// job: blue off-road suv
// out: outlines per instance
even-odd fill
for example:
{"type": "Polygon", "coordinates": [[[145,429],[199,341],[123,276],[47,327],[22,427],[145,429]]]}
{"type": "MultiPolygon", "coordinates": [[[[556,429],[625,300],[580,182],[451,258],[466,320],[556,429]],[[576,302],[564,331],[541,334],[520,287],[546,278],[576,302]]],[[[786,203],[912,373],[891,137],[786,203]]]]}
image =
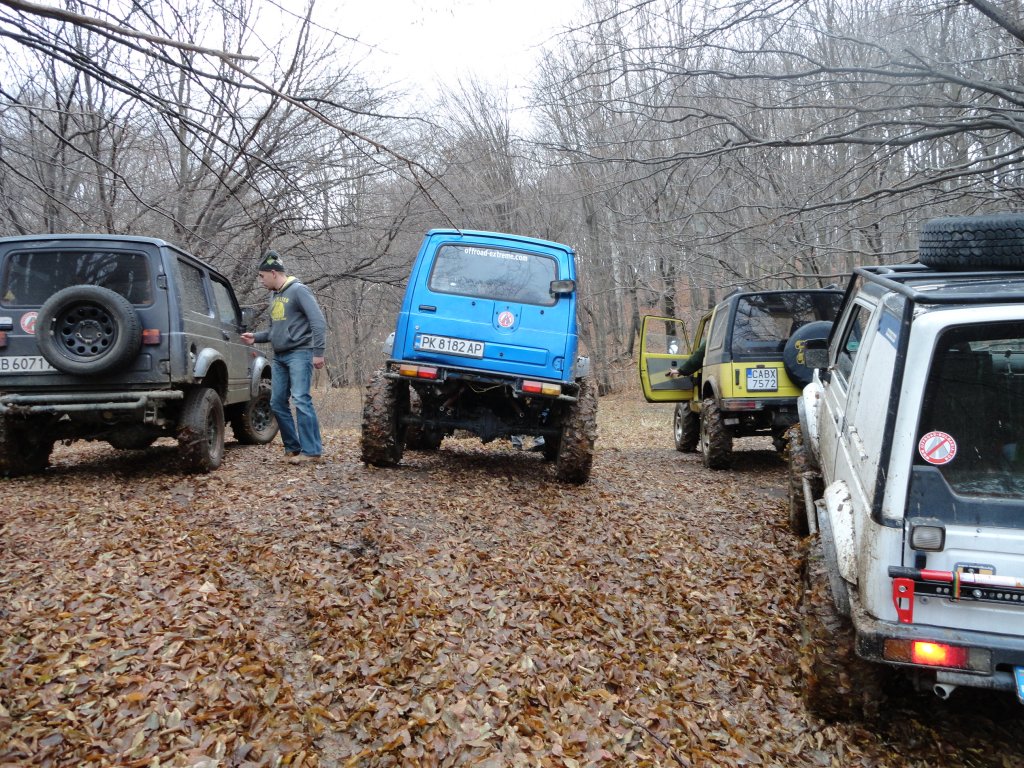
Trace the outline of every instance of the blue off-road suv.
{"type": "Polygon", "coordinates": [[[413,266],[386,363],[371,379],[364,402],[362,429],[362,461],[379,467],[398,464],[405,449],[436,451],[445,437],[463,429],[488,442],[501,437],[526,436],[542,437],[543,458],[554,462],[557,478],[563,482],[582,483],[589,479],[596,436],[597,393],[589,374],[589,358],[578,358],[575,255],[571,247],[558,243],[508,234],[452,230],[431,230],[425,237],[413,266]]]}

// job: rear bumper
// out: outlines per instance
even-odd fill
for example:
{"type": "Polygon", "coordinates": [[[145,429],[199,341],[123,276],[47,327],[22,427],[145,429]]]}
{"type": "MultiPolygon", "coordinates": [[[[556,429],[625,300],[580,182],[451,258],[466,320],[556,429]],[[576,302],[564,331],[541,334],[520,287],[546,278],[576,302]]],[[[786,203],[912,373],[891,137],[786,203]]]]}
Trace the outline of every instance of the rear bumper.
{"type": "Polygon", "coordinates": [[[904,624],[873,619],[854,606],[855,623],[857,631],[857,654],[868,660],[904,668],[936,672],[938,681],[971,687],[1010,691],[1016,690],[1013,674],[1014,666],[1024,666],[1024,637],[966,630],[958,630],[919,624],[904,624]],[[992,657],[988,671],[972,671],[896,662],[884,656],[885,640],[911,640],[926,641],[988,651],[992,657]]]}
{"type": "Polygon", "coordinates": [[[461,382],[486,386],[499,386],[506,387],[517,397],[543,397],[571,402],[577,401],[579,386],[575,381],[569,382],[546,378],[506,374],[498,372],[486,372],[475,369],[448,365],[427,364],[419,361],[407,361],[391,359],[386,362],[385,375],[389,378],[440,384],[448,382],[461,382]],[[529,388],[534,384],[540,384],[541,392],[529,388]]]}
{"type": "Polygon", "coordinates": [[[184,392],[180,390],[148,390],[150,391],[54,393],[27,395],[23,394],[9,394],[0,396],[0,414],[19,415],[54,414],[69,414],[99,411],[133,411],[167,401],[184,399],[184,392]]]}

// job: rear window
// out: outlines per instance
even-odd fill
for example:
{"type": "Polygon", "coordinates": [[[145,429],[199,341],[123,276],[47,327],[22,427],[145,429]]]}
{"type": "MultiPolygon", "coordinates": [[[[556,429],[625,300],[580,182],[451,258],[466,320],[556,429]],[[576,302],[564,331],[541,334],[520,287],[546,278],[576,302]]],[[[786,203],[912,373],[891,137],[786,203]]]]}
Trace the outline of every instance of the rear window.
{"type": "Polygon", "coordinates": [[[915,464],[936,467],[953,490],[960,495],[1018,499],[1024,498],[1024,322],[960,327],[946,331],[940,338],[929,374],[918,433],[915,464]]]}
{"type": "Polygon", "coordinates": [[[787,341],[792,334],[807,323],[818,321],[835,321],[842,298],[842,293],[818,293],[794,292],[757,294],[740,298],[737,305],[733,326],[732,351],[734,355],[774,355],[783,353],[787,341]]]}
{"type": "Polygon", "coordinates": [[[550,306],[555,304],[557,298],[550,293],[550,283],[557,279],[557,261],[553,258],[537,254],[490,247],[459,245],[444,245],[438,249],[427,286],[435,292],[512,302],[550,306]]]}
{"type": "Polygon", "coordinates": [[[88,250],[20,251],[9,255],[0,280],[0,303],[6,306],[40,306],[53,294],[65,288],[78,285],[97,285],[116,292],[135,305],[149,304],[152,300],[149,261],[143,254],[120,251],[88,250]]]}

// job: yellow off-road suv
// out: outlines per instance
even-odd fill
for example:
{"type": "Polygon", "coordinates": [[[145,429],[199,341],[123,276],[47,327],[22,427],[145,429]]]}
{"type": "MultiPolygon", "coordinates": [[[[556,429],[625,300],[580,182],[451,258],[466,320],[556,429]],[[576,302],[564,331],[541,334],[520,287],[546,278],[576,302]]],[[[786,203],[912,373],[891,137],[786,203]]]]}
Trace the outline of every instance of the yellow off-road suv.
{"type": "Polygon", "coordinates": [[[650,315],[643,318],[639,373],[644,396],[650,402],[676,402],[673,424],[676,449],[685,452],[700,450],[706,468],[723,469],[731,466],[733,438],[763,435],[772,437],[774,447],[781,452],[785,447],[784,432],[798,421],[797,398],[813,373],[803,362],[802,349],[806,339],[827,337],[844,293],[832,288],[732,293],[699,320],[692,342],[687,335],[684,320],[650,315]]]}

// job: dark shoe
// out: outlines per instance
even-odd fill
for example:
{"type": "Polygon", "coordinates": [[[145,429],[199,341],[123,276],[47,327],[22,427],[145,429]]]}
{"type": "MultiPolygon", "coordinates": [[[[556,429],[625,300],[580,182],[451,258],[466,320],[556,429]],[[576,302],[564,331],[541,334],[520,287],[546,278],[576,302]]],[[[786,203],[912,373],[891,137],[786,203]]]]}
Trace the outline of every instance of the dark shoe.
{"type": "Polygon", "coordinates": [[[290,459],[292,458],[300,455],[300,451],[286,451],[285,453],[285,457],[286,459],[290,459]]]}

